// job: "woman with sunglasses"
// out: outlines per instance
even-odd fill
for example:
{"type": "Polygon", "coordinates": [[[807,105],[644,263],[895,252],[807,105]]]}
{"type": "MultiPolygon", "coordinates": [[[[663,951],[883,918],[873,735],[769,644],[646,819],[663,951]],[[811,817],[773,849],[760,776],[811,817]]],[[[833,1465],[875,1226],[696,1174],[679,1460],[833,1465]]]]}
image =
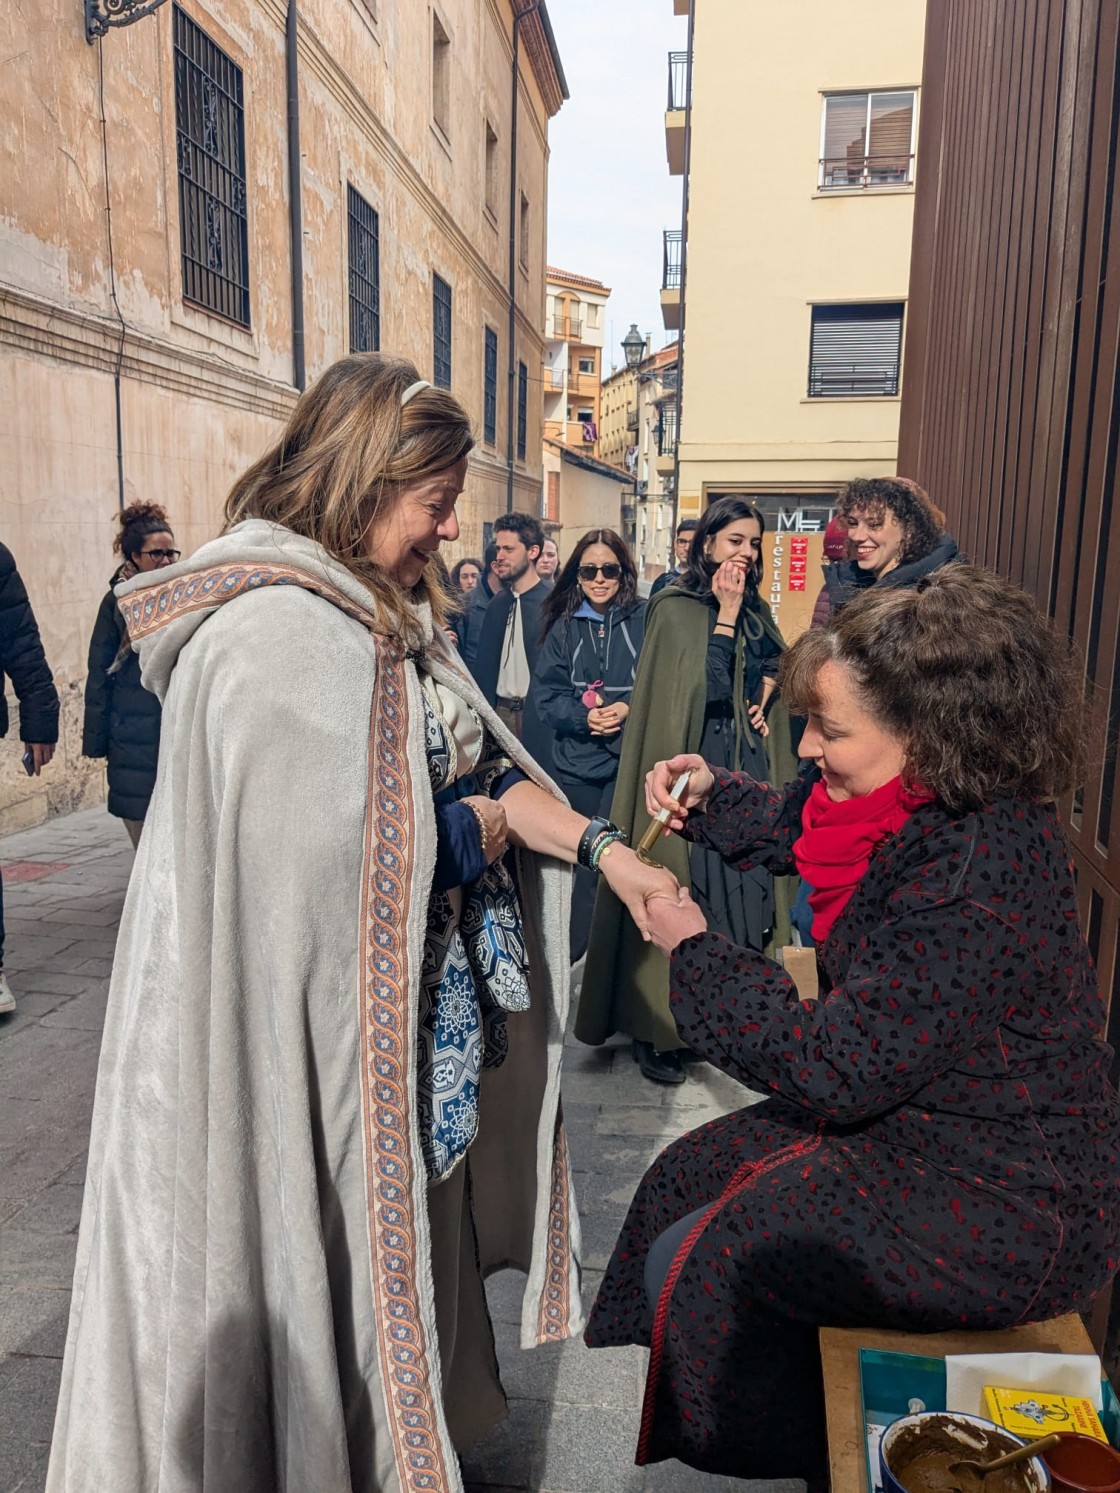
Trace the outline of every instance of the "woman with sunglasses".
{"type": "MultiPolygon", "coordinates": [[[[611,818],[635,843],[648,825],[643,782],[665,743],[684,743],[673,752],[693,751],[720,765],[765,781],[784,782],[796,774],[786,720],[771,739],[767,717],[784,642],[759,591],[763,517],[747,498],[725,496],[712,503],[699,521],[681,575],[648,603],[646,636],[632,702],[634,720],[622,750],[611,818]]],[[[656,1083],[683,1083],[682,1044],[669,1008],[668,963],[638,937],[632,937],[620,903],[604,895],[597,902],[575,1033],[580,1040],[598,1046],[616,1031],[629,1035],[642,1074],[656,1083]]],[[[775,927],[774,881],[767,871],[732,872],[718,856],[675,840],[662,842],[655,853],[691,891],[711,927],[739,944],[762,950],[775,927]]]]}
{"type": "Polygon", "coordinates": [[[127,628],[113,588],[137,575],[167,567],[180,557],[166,512],[156,503],[136,503],[114,516],[118,526],[112,549],[123,556],[99,609],[89,649],[82,750],[86,757],[108,759],[108,812],[122,820],[133,845],[137,845],[155,782],[160,740],[161,708],[158,698],[142,685],[139,658],[133,653],[127,628]]]}
{"type": "MultiPolygon", "coordinates": [[[[598,529],[584,535],[561,570],[542,610],[544,632],[531,692],[538,715],[552,733],[550,762],[542,763],[561,786],[574,809],[591,817],[608,818],[644,627],[644,603],[638,599],[636,566],[622,538],[611,529],[598,529]]],[[[571,924],[571,954],[574,961],[585,953],[595,897],[596,877],[579,870],[573,889],[571,924]]]]}

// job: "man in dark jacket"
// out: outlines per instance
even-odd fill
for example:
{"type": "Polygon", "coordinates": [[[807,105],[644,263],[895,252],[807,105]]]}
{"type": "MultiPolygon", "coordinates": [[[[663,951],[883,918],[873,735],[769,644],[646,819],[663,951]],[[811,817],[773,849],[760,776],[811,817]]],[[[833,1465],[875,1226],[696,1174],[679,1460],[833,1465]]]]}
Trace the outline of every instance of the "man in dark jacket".
{"type": "Polygon", "coordinates": [[[674,566],[654,580],[650,592],[651,597],[678,578],[687,562],[694,532],[698,526],[698,519],[684,519],[677,526],[674,545],[674,566]]]}
{"type": "MultiPolygon", "coordinates": [[[[5,675],[10,680],[19,703],[20,738],[24,748],[23,760],[27,774],[38,776],[53,756],[58,737],[59,699],[45,655],[30,601],[11,552],[0,543],[0,738],[8,734],[9,716],[4,689],[5,675]]],[[[15,1001],[3,971],[4,933],[2,884],[0,880],[0,1014],[15,1010],[15,1001]]]]}
{"type": "Polygon", "coordinates": [[[484,617],[491,601],[501,588],[501,581],[496,569],[497,545],[492,542],[485,549],[483,560],[483,570],[478,583],[468,596],[465,609],[456,620],[456,632],[459,639],[461,656],[468,669],[474,671],[477,660],[479,642],[484,617]]]}
{"type": "Polygon", "coordinates": [[[539,763],[549,762],[549,737],[534,708],[526,709],[529,688],[536,666],[542,629],[541,609],[551,589],[537,577],[536,562],[545,538],[539,521],[527,514],[509,513],[494,522],[494,540],[497,547],[496,567],[503,588],[485,610],[474,673],[480,688],[499,715],[539,763]]]}

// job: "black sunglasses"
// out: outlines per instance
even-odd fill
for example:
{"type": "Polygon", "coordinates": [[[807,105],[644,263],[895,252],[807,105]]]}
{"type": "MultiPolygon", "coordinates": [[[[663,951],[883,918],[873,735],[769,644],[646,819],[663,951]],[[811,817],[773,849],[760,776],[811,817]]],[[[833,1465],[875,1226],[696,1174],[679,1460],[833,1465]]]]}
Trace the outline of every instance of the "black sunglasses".
{"type": "Polygon", "coordinates": [[[605,580],[618,580],[623,572],[620,564],[612,562],[599,566],[588,564],[581,564],[577,570],[577,574],[580,579],[586,581],[593,581],[600,573],[605,580]]]}
{"type": "Polygon", "coordinates": [[[166,559],[173,563],[180,557],[181,551],[177,549],[169,549],[156,548],[140,552],[141,557],[148,557],[158,560],[166,559]]]}

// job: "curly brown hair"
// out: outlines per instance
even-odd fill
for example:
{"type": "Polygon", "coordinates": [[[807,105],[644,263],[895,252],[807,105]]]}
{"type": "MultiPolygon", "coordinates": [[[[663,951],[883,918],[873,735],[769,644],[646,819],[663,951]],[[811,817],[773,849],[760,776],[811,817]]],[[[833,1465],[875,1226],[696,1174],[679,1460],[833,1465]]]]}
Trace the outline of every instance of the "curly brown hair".
{"type": "Polygon", "coordinates": [[[850,524],[860,515],[876,523],[880,523],[885,512],[890,512],[902,527],[905,535],[899,561],[906,564],[931,554],[945,534],[945,514],[930,499],[924,489],[911,479],[892,477],[855,479],[847,484],[839,496],[836,511],[837,517],[850,524]]]}
{"type": "Polygon", "coordinates": [[[873,587],[845,607],[829,629],[805,632],[781,658],[780,687],[789,709],[802,713],[819,710],[818,674],[823,664],[834,661],[850,670],[864,708],[907,747],[907,782],[932,792],[954,813],[977,809],[1002,792],[1050,801],[1071,790],[1079,780],[1086,744],[1085,678],[1072,648],[1024,591],[983,567],[960,564],[940,568],[913,589],[873,587]]]}
{"type": "Polygon", "coordinates": [[[174,533],[165,508],[153,502],[137,502],[113,515],[119,530],[114,537],[112,548],[114,553],[122,553],[127,560],[133,560],[140,551],[146,536],[155,533],[174,533]]]}

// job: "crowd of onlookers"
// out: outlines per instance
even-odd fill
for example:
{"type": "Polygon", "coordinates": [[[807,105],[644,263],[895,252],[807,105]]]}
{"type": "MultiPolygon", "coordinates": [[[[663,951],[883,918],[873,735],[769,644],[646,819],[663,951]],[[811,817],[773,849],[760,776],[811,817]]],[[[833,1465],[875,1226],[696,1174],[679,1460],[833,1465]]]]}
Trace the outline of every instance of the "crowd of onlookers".
{"type": "MultiPolygon", "coordinates": [[[[632,826],[635,803],[614,802],[625,745],[637,733],[623,790],[631,796],[658,752],[691,749],[764,778],[796,767],[788,735],[766,747],[777,662],[784,644],[758,591],[764,518],[746,498],[724,498],[676,527],[672,565],[651,583],[648,602],[640,595],[635,561],[621,536],[609,528],[591,530],[576,541],[562,564],[556,539],[531,515],[513,512],[498,518],[483,557],[458,559],[447,578],[455,604],[449,633],[489,703],[580,812],[632,826]],[[646,643],[647,606],[671,587],[682,602],[657,613],[667,621],[646,643]],[[639,732],[625,731],[641,663],[645,676],[639,732]]],[[[97,615],[89,648],[82,753],[107,762],[108,812],[119,818],[136,846],[154,786],[159,752],[161,704],[144,685],[114,588],[136,575],[172,565],[179,557],[169,516],[157,503],[134,503],[116,516],[113,550],[119,557],[97,615]]],[[[909,585],[957,555],[941,514],[918,485],[901,478],[852,482],[825,536],[825,578],[812,620],[819,627],[867,584],[909,585]]],[[[25,769],[37,775],[51,759],[58,736],[58,699],[30,603],[10,552],[0,546],[0,665],[19,701],[25,769]]],[[[761,949],[781,920],[771,876],[728,877],[718,856],[692,853],[687,870],[694,894],[729,934],[761,949]]],[[[645,1074],[663,1082],[681,1082],[684,1072],[665,1023],[665,1003],[659,990],[648,1020],[649,996],[636,992],[621,1029],[631,1034],[645,1074]]],[[[577,868],[571,927],[573,960],[587,951],[595,903],[595,878],[577,868]]],[[[599,940],[614,969],[628,940],[604,910],[599,940]]],[[[581,1019],[589,1034],[603,1027],[593,981],[581,1019]]],[[[3,972],[3,919],[0,899],[0,1011],[14,1010],[14,998],[3,972]]],[[[791,909],[808,942],[810,915],[804,886],[791,909]]],[[[624,1005],[631,980],[612,978],[608,1006],[624,1005]]]]}

